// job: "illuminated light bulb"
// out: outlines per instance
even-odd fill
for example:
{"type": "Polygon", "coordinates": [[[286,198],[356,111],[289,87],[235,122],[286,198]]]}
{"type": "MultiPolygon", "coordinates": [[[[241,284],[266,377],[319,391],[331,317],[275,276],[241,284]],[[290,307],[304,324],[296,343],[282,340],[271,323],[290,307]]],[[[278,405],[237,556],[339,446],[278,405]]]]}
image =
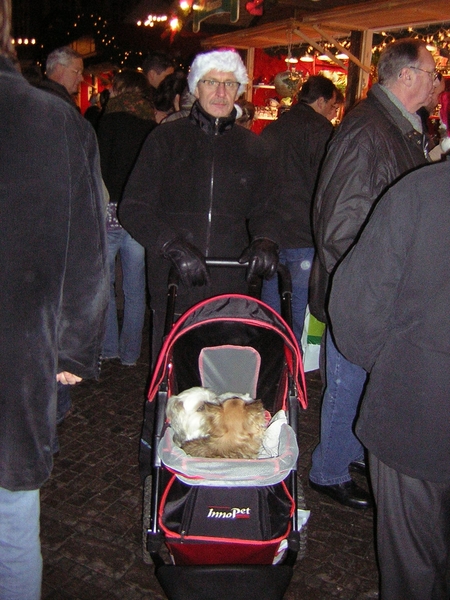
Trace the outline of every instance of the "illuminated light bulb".
{"type": "Polygon", "coordinates": [[[340,53],[336,55],[336,59],[337,58],[341,60],[347,60],[348,58],[348,56],[344,53],[340,53]]]}
{"type": "Polygon", "coordinates": [[[314,60],[314,59],[311,55],[307,54],[301,57],[300,56],[300,61],[305,62],[313,62],[314,60]]]}
{"type": "Polygon", "coordinates": [[[179,27],[179,20],[177,17],[173,17],[170,21],[170,23],[169,24],[172,31],[176,31],[179,27]]]}
{"type": "Polygon", "coordinates": [[[184,11],[189,9],[190,7],[190,5],[188,1],[186,0],[181,0],[179,4],[181,9],[184,11]]]}

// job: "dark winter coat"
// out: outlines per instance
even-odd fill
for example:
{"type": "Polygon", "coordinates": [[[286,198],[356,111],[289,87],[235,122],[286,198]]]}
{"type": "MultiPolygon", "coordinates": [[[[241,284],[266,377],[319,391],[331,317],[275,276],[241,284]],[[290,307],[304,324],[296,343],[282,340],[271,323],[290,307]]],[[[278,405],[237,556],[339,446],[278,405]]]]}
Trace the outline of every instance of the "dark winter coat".
{"type": "Polygon", "coordinates": [[[56,426],[57,373],[67,371],[84,378],[98,377],[104,315],[108,296],[106,269],[106,242],[100,168],[97,143],[92,126],[61,99],[33,87],[15,70],[10,62],[0,56],[0,109],[2,116],[0,135],[0,337],[0,486],[13,491],[37,489],[46,481],[52,468],[52,449],[56,426]]]}
{"type": "Polygon", "coordinates": [[[300,102],[264,128],[261,136],[269,143],[273,168],[277,170],[275,193],[273,203],[279,228],[279,239],[281,248],[298,248],[313,247],[311,227],[311,206],[319,170],[326,150],[326,146],[333,133],[333,126],[330,121],[307,104],[300,102]]]}
{"type": "MultiPolygon", "coordinates": [[[[275,238],[274,223],[266,221],[265,214],[270,173],[266,145],[257,135],[235,123],[235,109],[230,117],[215,119],[202,110],[199,103],[195,103],[189,117],[162,124],[155,129],[147,138],[128,182],[119,210],[119,220],[135,239],[147,248],[149,283],[152,306],[156,308],[165,302],[167,278],[170,262],[160,255],[165,243],[179,236],[194,244],[207,257],[225,257],[238,258],[249,242],[248,226],[252,236],[275,238]]],[[[232,271],[226,275],[222,272],[217,277],[213,273],[211,286],[186,291],[184,306],[192,305],[196,300],[222,292],[243,292],[247,290],[243,272],[232,271]]],[[[183,290],[180,290],[180,301],[183,306],[183,290]]]]}
{"type": "Polygon", "coordinates": [[[363,444],[380,460],[395,470],[418,479],[448,483],[450,479],[450,432],[449,423],[450,401],[450,279],[449,275],[450,255],[450,161],[428,166],[404,177],[379,201],[358,242],[337,269],[333,279],[329,308],[333,332],[338,347],[345,357],[370,373],[356,430],[363,444]]]}
{"type": "Polygon", "coordinates": [[[81,111],[75,102],[74,97],[69,93],[65,87],[57,82],[45,77],[37,86],[38,88],[46,91],[64,100],[68,103],[79,112],[81,111]]]}
{"type": "Polygon", "coordinates": [[[141,148],[147,136],[157,125],[153,118],[153,109],[148,101],[149,109],[147,118],[143,118],[134,114],[124,106],[119,110],[111,111],[116,99],[111,97],[105,113],[100,120],[98,128],[98,139],[101,161],[101,168],[104,181],[110,195],[110,202],[118,203],[121,199],[125,185],[141,148]]]}
{"type": "Polygon", "coordinates": [[[427,162],[424,153],[424,137],[416,131],[379,85],[375,84],[368,93],[367,98],[354,107],[343,120],[329,146],[319,180],[313,211],[313,228],[317,253],[312,270],[310,290],[310,311],[323,322],[326,318],[324,309],[328,278],[336,264],[351,246],[374,204],[381,194],[401,176],[427,162]]]}

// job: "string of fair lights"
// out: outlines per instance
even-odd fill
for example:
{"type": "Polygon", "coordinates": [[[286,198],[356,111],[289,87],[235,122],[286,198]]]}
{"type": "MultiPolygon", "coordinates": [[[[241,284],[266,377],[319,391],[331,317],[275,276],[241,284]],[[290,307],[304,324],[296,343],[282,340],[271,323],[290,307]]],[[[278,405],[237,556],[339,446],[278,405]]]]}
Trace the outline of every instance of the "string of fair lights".
{"type": "MultiPolygon", "coordinates": [[[[142,62],[142,52],[138,51],[125,49],[117,42],[116,37],[110,29],[107,21],[97,14],[91,13],[80,13],[67,28],[67,44],[71,43],[83,36],[91,36],[93,43],[94,53],[120,67],[133,66],[142,62]]],[[[374,64],[382,49],[391,42],[402,37],[412,37],[425,40],[437,59],[437,67],[445,74],[450,74],[450,68],[447,64],[450,53],[450,24],[441,24],[418,30],[411,28],[394,32],[381,32],[374,35],[374,44],[372,50],[374,64]]],[[[185,26],[187,16],[202,7],[191,0],[180,0],[179,6],[182,16],[178,14],[149,14],[146,19],[137,20],[136,27],[153,28],[161,31],[161,37],[171,36],[171,40],[185,26]]],[[[331,59],[325,54],[321,54],[310,45],[301,43],[296,45],[271,47],[264,50],[269,56],[288,56],[289,62],[294,64],[299,61],[309,62],[315,59],[329,62],[331,59]]],[[[35,38],[17,37],[12,40],[16,47],[38,47],[42,56],[46,54],[45,44],[41,43],[35,38]]],[[[341,60],[349,58],[341,50],[337,50],[331,43],[323,41],[319,44],[328,50],[341,60]]],[[[342,38],[338,40],[341,47],[350,48],[350,39],[342,38]]]]}

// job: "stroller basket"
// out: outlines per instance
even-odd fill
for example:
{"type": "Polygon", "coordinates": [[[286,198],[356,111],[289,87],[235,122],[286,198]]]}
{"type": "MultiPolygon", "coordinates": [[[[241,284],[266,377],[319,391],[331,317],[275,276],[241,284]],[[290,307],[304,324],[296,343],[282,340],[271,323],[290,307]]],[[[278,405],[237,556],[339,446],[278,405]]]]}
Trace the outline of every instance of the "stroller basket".
{"type": "Polygon", "coordinates": [[[210,564],[273,564],[278,555],[279,550],[285,550],[284,541],[290,531],[290,518],[294,509],[294,504],[285,484],[261,487],[229,487],[215,488],[200,486],[191,487],[179,482],[175,476],[169,482],[162,499],[160,521],[161,528],[166,537],[166,543],[174,559],[175,564],[187,565],[210,564]]]}

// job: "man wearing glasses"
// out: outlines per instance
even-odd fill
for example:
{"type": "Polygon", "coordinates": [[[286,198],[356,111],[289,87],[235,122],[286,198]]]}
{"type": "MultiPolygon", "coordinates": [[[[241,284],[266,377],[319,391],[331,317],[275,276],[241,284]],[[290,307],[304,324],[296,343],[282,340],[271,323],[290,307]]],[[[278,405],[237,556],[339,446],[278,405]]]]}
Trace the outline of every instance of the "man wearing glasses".
{"type": "Polygon", "coordinates": [[[198,301],[220,293],[246,292],[245,272],[238,269],[217,269],[210,273],[205,263],[206,257],[229,257],[238,259],[252,240],[243,258],[249,261],[248,274],[270,277],[277,271],[278,249],[265,218],[265,208],[268,197],[268,155],[263,142],[255,133],[235,125],[236,114],[235,101],[245,90],[249,77],[237,51],[226,49],[199,54],[193,62],[188,77],[189,90],[197,98],[188,117],[164,124],[154,130],[147,139],[131,175],[119,208],[119,220],[136,240],[148,249],[148,282],[152,308],[155,312],[154,329],[154,349],[159,348],[162,338],[168,274],[171,264],[175,265],[183,284],[178,291],[177,312],[181,313],[198,301]],[[247,224],[251,235],[249,240],[247,224]]]}
{"type": "MultiPolygon", "coordinates": [[[[429,162],[425,133],[416,110],[430,102],[433,89],[437,82],[434,59],[422,40],[402,39],[387,46],[381,54],[378,65],[378,82],[372,86],[366,98],[345,116],[329,147],[321,173],[316,194],[313,227],[317,252],[311,275],[310,304],[311,312],[321,320],[328,320],[325,308],[325,295],[330,289],[328,278],[353,244],[378,198],[400,176],[429,162]]],[[[325,494],[341,504],[355,508],[367,508],[372,504],[370,495],[351,478],[349,470],[365,471],[363,446],[353,432],[353,426],[366,380],[366,373],[361,367],[350,362],[336,348],[332,335],[334,323],[330,320],[326,341],[326,378],[322,407],[320,443],[313,452],[310,485],[317,491],[325,494]]],[[[348,312],[348,327],[352,329],[353,315],[348,312]]],[[[379,259],[375,251],[373,261],[379,259]]]]}
{"type": "MultiPolygon", "coordinates": [[[[80,84],[83,79],[83,60],[81,55],[70,47],[66,46],[53,50],[48,56],[46,62],[46,76],[37,87],[60,98],[69,104],[79,112],[81,111],[75,101],[75,96],[78,92],[80,84]]],[[[60,425],[71,410],[72,404],[69,386],[58,382],[58,389],[57,414],[57,424],[60,425]]],[[[56,452],[59,451],[59,444],[56,437],[53,450],[56,452]]]]}
{"type": "Polygon", "coordinates": [[[81,55],[70,47],[61,47],[51,52],[48,56],[46,62],[46,76],[43,81],[39,84],[39,88],[43,89],[60,97],[79,110],[74,98],[78,93],[80,84],[83,80],[83,60],[81,55]]]}

